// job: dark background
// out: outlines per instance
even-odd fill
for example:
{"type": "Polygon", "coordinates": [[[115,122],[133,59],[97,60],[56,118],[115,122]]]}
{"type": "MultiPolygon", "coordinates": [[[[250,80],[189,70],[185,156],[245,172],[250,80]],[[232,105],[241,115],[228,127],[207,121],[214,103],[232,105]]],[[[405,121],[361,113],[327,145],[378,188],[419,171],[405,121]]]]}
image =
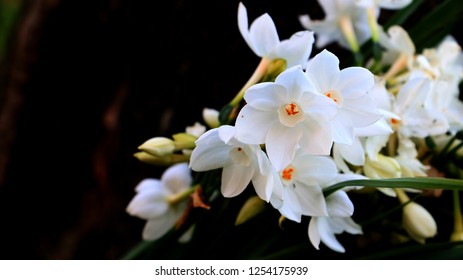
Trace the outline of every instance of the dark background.
{"type": "MultiPolygon", "coordinates": [[[[125,208],[133,196],[135,184],[147,177],[158,178],[164,169],[139,162],[133,156],[140,144],[151,137],[172,135],[197,121],[202,122],[201,113],[204,107],[219,109],[229,101],[249,78],[259,61],[243,40],[237,28],[237,9],[239,1],[189,1],[67,0],[3,0],[3,5],[16,5],[18,13],[9,34],[1,65],[0,112],[0,259],[119,259],[140,240],[144,221],[127,215],[125,208]]],[[[267,11],[273,19],[282,40],[302,29],[296,17],[301,14],[322,18],[321,10],[315,1],[260,1],[243,1],[248,10],[249,22],[267,11]]],[[[423,10],[432,8],[435,1],[428,1],[423,10]]],[[[346,53],[335,46],[330,46],[333,52],[346,53]]]]}

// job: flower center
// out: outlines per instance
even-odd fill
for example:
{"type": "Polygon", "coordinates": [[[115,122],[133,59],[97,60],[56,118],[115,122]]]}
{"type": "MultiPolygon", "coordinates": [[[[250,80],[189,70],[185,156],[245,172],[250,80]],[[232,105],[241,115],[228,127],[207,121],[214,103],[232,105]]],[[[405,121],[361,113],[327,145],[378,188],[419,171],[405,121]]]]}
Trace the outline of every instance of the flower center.
{"type": "Polygon", "coordinates": [[[293,127],[299,122],[303,120],[304,120],[304,115],[302,110],[297,103],[293,102],[290,103],[286,104],[285,104],[280,107],[278,111],[279,117],[281,123],[286,126],[293,127]]]}
{"type": "Polygon", "coordinates": [[[333,100],[334,102],[340,106],[342,106],[343,100],[342,96],[337,91],[333,90],[330,90],[326,92],[325,91],[324,95],[329,98],[333,100]]]}
{"type": "Polygon", "coordinates": [[[283,180],[287,181],[291,181],[295,170],[296,169],[292,166],[288,166],[282,171],[281,176],[283,180]]]}
{"type": "Polygon", "coordinates": [[[251,159],[246,153],[242,147],[236,147],[231,150],[230,149],[229,155],[232,161],[237,164],[241,165],[248,166],[251,164],[251,159]]]}

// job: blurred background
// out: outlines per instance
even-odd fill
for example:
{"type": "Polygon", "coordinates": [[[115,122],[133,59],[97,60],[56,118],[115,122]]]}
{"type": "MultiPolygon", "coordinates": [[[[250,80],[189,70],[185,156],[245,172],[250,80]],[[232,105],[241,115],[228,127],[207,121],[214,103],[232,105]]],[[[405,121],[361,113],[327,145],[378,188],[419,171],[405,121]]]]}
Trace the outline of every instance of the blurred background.
{"type": "MultiPolygon", "coordinates": [[[[211,0],[199,1],[176,0],[167,1],[87,0],[0,0],[0,259],[119,259],[140,241],[144,221],[128,215],[124,210],[134,194],[134,188],[139,181],[147,177],[158,178],[165,168],[145,165],[132,157],[139,145],[151,137],[172,135],[199,121],[204,107],[219,109],[234,96],[250,76],[260,60],[248,47],[240,35],[237,25],[237,0],[215,1],[211,0]]],[[[297,18],[300,13],[322,18],[323,13],[315,0],[280,1],[244,0],[251,21],[267,11],[273,19],[282,40],[302,29],[297,18]]],[[[461,32],[455,32],[462,22],[460,17],[455,19],[455,28],[449,31],[461,42],[461,32]]],[[[437,1],[426,1],[420,9],[424,13],[432,9],[437,1]]],[[[346,52],[335,46],[329,47],[339,55],[346,52]]],[[[404,26],[419,19],[419,12],[404,26]]],[[[382,16],[387,17],[389,12],[383,11],[382,16]]]]}

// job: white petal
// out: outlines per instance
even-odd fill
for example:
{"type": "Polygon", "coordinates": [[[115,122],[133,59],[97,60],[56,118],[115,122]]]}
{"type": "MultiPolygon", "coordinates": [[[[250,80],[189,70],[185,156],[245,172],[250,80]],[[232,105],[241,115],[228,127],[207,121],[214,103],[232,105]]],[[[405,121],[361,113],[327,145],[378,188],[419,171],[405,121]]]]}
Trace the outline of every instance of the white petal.
{"type": "Polygon", "coordinates": [[[344,253],[345,251],[344,247],[339,243],[335,236],[331,228],[329,217],[319,217],[318,220],[318,227],[320,236],[323,243],[331,249],[338,252],[344,253]]]}
{"type": "Polygon", "coordinates": [[[281,125],[275,125],[269,129],[265,143],[266,143],[266,147],[268,156],[270,161],[277,171],[283,170],[286,166],[290,164],[294,157],[297,145],[302,135],[302,131],[296,127],[294,128],[285,127],[281,125]]]}
{"type": "Polygon", "coordinates": [[[249,30],[252,43],[255,51],[258,56],[264,56],[270,53],[275,46],[280,42],[276,28],[274,23],[270,16],[266,13],[255,19],[251,25],[249,30]]]}
{"type": "Polygon", "coordinates": [[[301,221],[302,215],[302,211],[300,203],[297,194],[293,190],[289,189],[284,189],[283,205],[279,208],[278,209],[282,215],[291,220],[300,223],[301,221]]]}
{"type": "Polygon", "coordinates": [[[310,220],[308,229],[308,233],[310,241],[314,247],[318,250],[319,250],[319,245],[321,240],[318,228],[318,222],[317,224],[318,218],[316,217],[312,217],[310,220]]]}
{"type": "Polygon", "coordinates": [[[361,226],[354,222],[354,220],[350,217],[346,217],[344,218],[340,218],[338,221],[342,226],[344,230],[345,231],[351,234],[362,234],[363,232],[361,226]]]}
{"type": "Polygon", "coordinates": [[[250,48],[257,54],[257,53],[254,47],[250,38],[248,20],[247,10],[241,1],[239,4],[238,11],[238,24],[239,30],[242,36],[250,48]]]}
{"type": "Polygon", "coordinates": [[[287,68],[289,68],[295,65],[305,65],[307,62],[312,51],[312,47],[314,42],[314,33],[310,31],[301,31],[293,34],[288,40],[282,40],[275,51],[277,57],[283,58],[286,60],[287,68]]]}
{"type": "Polygon", "coordinates": [[[275,83],[282,85],[286,88],[286,96],[285,101],[287,102],[298,101],[303,93],[307,91],[314,91],[314,88],[312,84],[307,78],[304,73],[300,65],[296,65],[288,69],[283,72],[276,78],[275,83]]]}
{"type": "Polygon", "coordinates": [[[297,175],[298,180],[308,185],[324,185],[328,183],[336,177],[338,173],[336,166],[334,162],[331,157],[323,156],[315,156],[307,154],[302,154],[300,149],[299,151],[298,149],[296,157],[293,162],[293,165],[297,166],[297,170],[303,170],[303,172],[298,172],[297,175]]]}
{"type": "Polygon", "coordinates": [[[354,210],[354,206],[352,202],[345,191],[340,190],[335,192],[328,196],[326,201],[328,209],[329,215],[335,217],[349,217],[353,214],[354,210]]]}
{"type": "Polygon", "coordinates": [[[236,130],[236,138],[240,141],[244,143],[251,144],[257,144],[257,145],[265,143],[266,136],[270,127],[274,125],[274,123],[278,121],[278,111],[266,111],[258,110],[246,104],[241,110],[238,116],[235,124],[236,130]]]}
{"type": "Polygon", "coordinates": [[[394,10],[403,8],[408,5],[413,1],[411,0],[380,0],[378,1],[381,8],[388,9],[392,9],[394,10]]]}
{"type": "Polygon", "coordinates": [[[355,138],[355,139],[352,145],[348,145],[337,143],[337,148],[339,149],[340,153],[345,160],[354,165],[360,166],[364,164],[365,160],[365,152],[361,143],[358,138],[355,138]]]}
{"type": "Polygon", "coordinates": [[[375,83],[373,74],[368,70],[362,67],[349,67],[340,71],[340,76],[339,81],[336,87],[342,94],[343,98],[357,98],[365,94],[372,89],[375,83]]]}
{"type": "Polygon", "coordinates": [[[155,188],[149,189],[144,189],[136,194],[134,198],[131,200],[126,209],[129,214],[144,219],[149,219],[161,216],[168,211],[168,206],[166,198],[169,194],[167,190],[163,188],[158,184],[155,188]]]}
{"type": "Polygon", "coordinates": [[[152,241],[158,239],[167,233],[172,228],[176,221],[176,216],[171,212],[169,212],[165,214],[165,215],[155,219],[152,219],[148,220],[144,227],[142,235],[144,240],[152,241]]]}
{"type": "Polygon", "coordinates": [[[344,105],[342,111],[347,112],[351,120],[354,127],[365,127],[371,125],[379,120],[382,116],[380,112],[377,109],[375,101],[370,96],[365,94],[365,95],[359,97],[354,99],[344,99],[344,105]]]}
{"type": "MultiPolygon", "coordinates": [[[[279,109],[277,108],[286,102],[287,91],[286,86],[271,82],[265,82],[263,83],[255,84],[248,89],[243,97],[248,105],[256,109],[266,111],[275,110],[279,109]]],[[[284,72],[279,76],[283,75],[284,72]]]]}
{"type": "Polygon", "coordinates": [[[192,153],[190,160],[190,166],[193,170],[198,171],[204,171],[216,169],[223,167],[228,160],[231,147],[225,144],[219,137],[218,133],[218,129],[211,129],[201,136],[196,142],[196,146],[192,153]]]}
{"type": "Polygon", "coordinates": [[[191,187],[192,179],[191,172],[188,166],[188,163],[179,163],[174,165],[173,165],[167,169],[163,174],[161,178],[161,183],[169,189],[173,193],[177,193],[187,189],[191,187]]]}
{"type": "Polygon", "coordinates": [[[355,138],[354,134],[354,130],[350,117],[350,115],[342,111],[341,110],[333,121],[332,120],[333,140],[334,142],[348,145],[352,145],[355,138]]]}
{"type": "Polygon", "coordinates": [[[312,155],[329,155],[330,153],[333,142],[332,130],[330,122],[318,121],[320,122],[314,121],[309,122],[305,122],[303,126],[304,134],[299,144],[306,152],[312,155]]]}
{"type": "Polygon", "coordinates": [[[311,80],[314,84],[318,84],[320,92],[318,93],[324,94],[324,91],[333,90],[332,86],[337,84],[339,79],[340,74],[339,65],[339,59],[332,53],[326,50],[323,50],[309,61],[308,65],[305,71],[307,75],[311,80]]]}
{"type": "Polygon", "coordinates": [[[236,133],[235,128],[235,127],[228,125],[223,125],[219,127],[218,132],[218,136],[223,142],[223,143],[227,144],[234,138],[236,133]]]}
{"type": "Polygon", "coordinates": [[[237,164],[231,164],[224,167],[222,173],[222,181],[221,190],[224,197],[233,197],[238,195],[243,192],[243,191],[249,184],[254,173],[254,170],[248,166],[245,166],[237,164]]]}
{"type": "Polygon", "coordinates": [[[328,214],[325,198],[323,194],[322,190],[320,186],[309,186],[297,182],[294,190],[297,194],[297,196],[300,202],[302,214],[308,216],[327,216],[328,214]]]}

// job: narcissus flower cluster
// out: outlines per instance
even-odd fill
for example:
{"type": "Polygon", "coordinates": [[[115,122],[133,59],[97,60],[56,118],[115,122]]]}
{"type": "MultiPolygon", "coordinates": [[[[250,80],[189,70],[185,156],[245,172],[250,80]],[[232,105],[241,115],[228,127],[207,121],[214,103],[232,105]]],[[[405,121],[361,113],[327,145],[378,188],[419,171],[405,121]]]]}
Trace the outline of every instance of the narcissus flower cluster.
{"type": "MultiPolygon", "coordinates": [[[[307,222],[308,241],[318,250],[322,244],[339,253],[346,250],[335,236],[344,233],[359,235],[363,233],[361,225],[354,220],[355,205],[348,196],[368,185],[367,181],[397,178],[425,178],[433,167],[433,159],[452,151],[458,152],[463,126],[463,104],[459,98],[459,85],[463,77],[463,64],[461,48],[452,37],[448,36],[434,48],[417,53],[413,42],[405,30],[397,25],[384,30],[378,21],[380,9],[402,9],[412,1],[357,1],[332,0],[319,2],[327,15],[324,20],[314,20],[306,14],[299,18],[302,27],[288,39],[280,40],[276,27],[270,15],[264,13],[249,25],[247,11],[242,2],[238,7],[238,28],[245,42],[261,60],[255,72],[233,99],[220,110],[205,108],[203,112],[205,126],[199,123],[172,137],[154,137],[141,145],[136,155],[141,161],[169,166],[160,180],[147,178],[136,187],[137,193],[127,208],[128,213],[148,221],[142,234],[145,240],[157,240],[185,219],[192,207],[200,207],[207,211],[215,211],[208,205],[219,196],[231,199],[242,194],[249,188],[261,202],[273,208],[279,217],[270,223],[287,220],[297,223],[307,222]],[[371,39],[381,47],[383,57],[357,61],[357,65],[341,68],[338,56],[324,47],[336,43],[357,55],[360,51],[359,46],[371,39]],[[205,180],[203,174],[219,177],[221,180],[205,180]],[[344,188],[333,188],[345,183],[344,188]],[[318,52],[312,52],[315,44],[318,52]]],[[[412,239],[422,243],[438,234],[436,222],[428,211],[407,196],[423,192],[419,187],[395,186],[391,182],[391,187],[379,185],[373,189],[403,205],[403,227],[412,239]]],[[[252,222],[253,213],[248,215],[242,212],[239,223],[252,222]]]]}

